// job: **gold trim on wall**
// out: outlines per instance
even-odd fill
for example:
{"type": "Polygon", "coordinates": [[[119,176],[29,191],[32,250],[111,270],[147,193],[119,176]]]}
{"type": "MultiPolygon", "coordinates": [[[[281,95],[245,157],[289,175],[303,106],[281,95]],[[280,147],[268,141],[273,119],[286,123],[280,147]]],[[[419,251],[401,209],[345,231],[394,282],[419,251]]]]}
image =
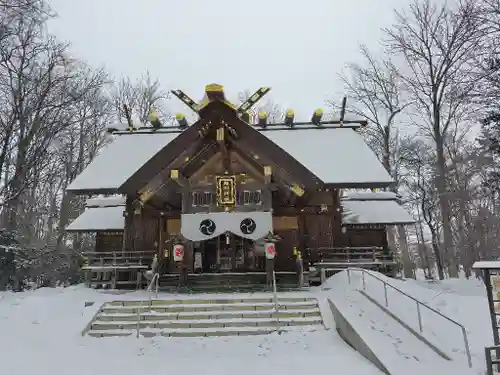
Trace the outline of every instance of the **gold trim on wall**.
{"type": "Polygon", "coordinates": [[[167,219],[167,234],[172,235],[176,235],[180,234],[181,228],[181,220],[179,219],[167,219]]]}

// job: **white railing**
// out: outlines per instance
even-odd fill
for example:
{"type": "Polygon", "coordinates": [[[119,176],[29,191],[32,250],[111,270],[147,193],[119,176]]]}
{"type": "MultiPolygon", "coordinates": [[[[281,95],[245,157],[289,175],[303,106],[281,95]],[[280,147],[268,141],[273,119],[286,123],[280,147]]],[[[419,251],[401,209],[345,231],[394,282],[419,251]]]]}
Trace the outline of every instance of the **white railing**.
{"type": "MultiPolygon", "coordinates": [[[[422,322],[421,309],[424,308],[436,315],[450,322],[460,328],[463,338],[464,346],[469,368],[472,368],[472,362],[469,342],[465,327],[461,324],[438,311],[425,303],[422,302],[413,297],[365,269],[359,268],[347,268],[348,283],[351,284],[351,272],[360,272],[362,276],[362,290],[366,292],[366,281],[365,274],[377,280],[383,284],[384,292],[384,301],[385,307],[389,307],[388,289],[391,289],[412,301],[415,302],[416,306],[418,325],[420,333],[424,331],[422,322]]],[[[330,270],[334,272],[339,270],[330,270]]]]}

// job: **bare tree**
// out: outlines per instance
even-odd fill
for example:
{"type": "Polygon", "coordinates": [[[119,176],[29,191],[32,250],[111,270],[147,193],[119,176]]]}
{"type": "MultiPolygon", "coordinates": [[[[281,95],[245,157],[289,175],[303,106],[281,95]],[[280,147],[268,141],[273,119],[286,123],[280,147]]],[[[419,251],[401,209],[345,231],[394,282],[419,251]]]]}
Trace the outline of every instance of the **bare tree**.
{"type": "Polygon", "coordinates": [[[148,72],[134,81],[129,78],[123,78],[111,89],[111,98],[118,120],[122,122],[126,122],[126,116],[122,105],[126,104],[132,113],[139,121],[141,125],[135,124],[135,126],[144,126],[147,122],[148,116],[153,109],[157,114],[163,124],[168,124],[173,118],[167,108],[166,102],[169,98],[169,92],[162,88],[158,79],[153,79],[148,72]]]}
{"type": "Polygon", "coordinates": [[[0,48],[0,95],[3,100],[3,112],[0,116],[2,129],[4,133],[2,137],[2,150],[0,154],[0,175],[9,173],[9,179],[2,181],[6,193],[4,197],[4,208],[8,213],[7,228],[14,229],[17,225],[17,217],[22,209],[23,191],[36,182],[28,177],[37,163],[47,161],[43,157],[52,140],[72,123],[71,116],[66,110],[71,104],[80,101],[86,92],[102,85],[104,76],[101,71],[86,80],[81,79],[83,72],[79,63],[66,57],[66,45],[58,43],[52,36],[45,35],[43,24],[37,19],[20,14],[16,22],[16,29],[9,41],[0,48]]]}
{"type": "MultiPolygon", "coordinates": [[[[405,137],[402,141],[403,145],[400,161],[402,165],[402,186],[405,190],[408,197],[408,204],[414,208],[418,215],[419,223],[420,226],[423,221],[431,233],[432,239],[432,246],[436,262],[439,278],[444,280],[444,273],[443,258],[441,252],[440,228],[441,224],[438,216],[439,212],[438,207],[438,198],[435,187],[435,154],[432,146],[423,139],[412,137],[405,137]]],[[[422,246],[424,244],[423,237],[421,239],[422,246]]]]}
{"type": "Polygon", "coordinates": [[[477,66],[478,55],[483,51],[481,47],[484,40],[484,29],[478,17],[477,1],[467,0],[452,9],[448,4],[436,5],[430,0],[415,0],[406,12],[396,12],[396,24],[391,28],[385,30],[387,37],[387,46],[394,53],[404,58],[404,65],[400,70],[400,78],[413,103],[413,108],[418,116],[417,122],[423,134],[433,139],[436,156],[436,188],[438,192],[443,231],[443,248],[450,267],[450,276],[456,277],[458,272],[454,251],[451,227],[451,213],[447,182],[445,140],[454,125],[470,116],[476,91],[481,80],[477,66]]]}
{"type": "MultiPolygon", "coordinates": [[[[409,104],[403,99],[398,71],[390,59],[377,59],[370,52],[367,47],[361,45],[362,64],[352,63],[348,65],[348,73],[341,73],[340,78],[344,85],[345,93],[349,99],[348,109],[350,113],[369,120],[371,125],[362,132],[366,139],[388,172],[396,180],[391,189],[397,194],[399,182],[397,155],[398,134],[394,131],[396,127],[396,118],[409,104]]],[[[397,226],[398,237],[405,277],[413,277],[413,269],[406,239],[406,232],[404,226],[397,226]]],[[[388,228],[388,235],[389,245],[394,248],[396,244],[394,228],[388,228]]],[[[328,105],[335,110],[339,109],[335,102],[329,100],[328,105]]]]}
{"type": "MultiPolygon", "coordinates": [[[[395,154],[394,149],[396,144],[394,130],[396,126],[396,118],[409,104],[403,97],[399,75],[396,66],[388,59],[376,59],[366,47],[362,45],[360,49],[363,62],[359,64],[352,63],[348,65],[348,73],[339,74],[344,86],[345,93],[348,98],[348,109],[351,113],[369,120],[371,126],[366,128],[365,133],[371,146],[376,152],[387,171],[397,180],[397,170],[392,170],[395,166],[391,159],[395,154]]],[[[334,101],[328,101],[331,108],[338,109],[334,101]]]]}

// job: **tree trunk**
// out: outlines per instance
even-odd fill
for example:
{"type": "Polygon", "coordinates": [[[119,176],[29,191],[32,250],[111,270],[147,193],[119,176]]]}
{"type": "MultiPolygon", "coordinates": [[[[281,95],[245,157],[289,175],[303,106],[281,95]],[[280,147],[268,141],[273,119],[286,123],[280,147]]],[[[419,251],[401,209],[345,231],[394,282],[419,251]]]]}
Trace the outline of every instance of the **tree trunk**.
{"type": "Polygon", "coordinates": [[[458,271],[453,244],[453,238],[451,228],[451,209],[448,194],[446,180],[446,166],[443,147],[444,140],[440,137],[436,137],[436,149],[437,163],[436,167],[437,171],[436,178],[436,188],[438,192],[438,198],[442,221],[443,239],[443,255],[448,267],[448,275],[453,278],[458,278],[458,271]]]}
{"type": "Polygon", "coordinates": [[[403,265],[404,277],[407,278],[414,278],[413,265],[409,252],[406,235],[405,229],[403,225],[397,225],[396,228],[398,236],[399,249],[401,253],[403,265]]]}

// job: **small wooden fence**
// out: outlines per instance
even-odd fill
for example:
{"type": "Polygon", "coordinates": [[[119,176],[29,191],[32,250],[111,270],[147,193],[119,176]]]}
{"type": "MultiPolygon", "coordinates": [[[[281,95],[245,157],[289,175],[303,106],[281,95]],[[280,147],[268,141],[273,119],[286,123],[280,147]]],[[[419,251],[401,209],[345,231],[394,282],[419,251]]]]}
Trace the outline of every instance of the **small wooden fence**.
{"type": "Polygon", "coordinates": [[[86,264],[82,268],[85,274],[85,281],[88,286],[110,288],[114,289],[120,285],[131,285],[135,284],[137,288],[141,287],[144,282],[143,277],[143,272],[150,268],[155,251],[137,251],[129,252],[115,251],[113,252],[87,252],[82,254],[86,260],[86,264]]]}

